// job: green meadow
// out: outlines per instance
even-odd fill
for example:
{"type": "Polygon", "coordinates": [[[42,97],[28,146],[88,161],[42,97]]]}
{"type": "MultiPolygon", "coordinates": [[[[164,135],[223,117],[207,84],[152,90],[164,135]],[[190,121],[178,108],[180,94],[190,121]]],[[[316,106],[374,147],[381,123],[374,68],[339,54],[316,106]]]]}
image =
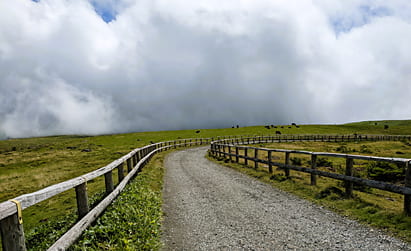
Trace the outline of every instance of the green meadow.
{"type": "MultiPolygon", "coordinates": [[[[233,135],[269,135],[279,131],[283,134],[373,134],[400,135],[411,134],[411,120],[400,121],[377,121],[352,123],[339,125],[299,125],[299,127],[288,125],[274,125],[278,128],[266,129],[264,125],[248,127],[216,129],[200,129],[152,132],[144,132],[110,135],[91,136],[79,135],[70,135],[4,140],[0,141],[0,201],[4,201],[78,176],[94,170],[106,165],[136,148],[155,142],[189,138],[204,138],[233,135]]],[[[159,247],[159,229],[161,213],[162,161],[164,154],[157,156],[148,167],[144,169],[140,178],[136,178],[130,185],[130,190],[119,197],[117,201],[126,200],[137,200],[144,201],[144,197],[158,202],[146,205],[144,209],[127,209],[127,211],[140,210],[153,213],[154,220],[146,219],[145,222],[152,227],[147,227],[142,237],[130,240],[125,236],[119,237],[116,243],[104,242],[103,237],[91,233],[98,233],[102,234],[110,230],[101,231],[95,229],[85,235],[73,249],[91,249],[122,250],[127,248],[150,249],[159,247]],[[144,188],[139,198],[122,198],[127,194],[132,194],[134,181],[139,184],[135,189],[144,188]],[[134,246],[136,242],[146,244],[142,246],[134,246]],[[96,242],[101,244],[97,247],[96,242]]],[[[55,229],[63,231],[76,220],[75,215],[76,208],[74,191],[69,191],[23,211],[24,226],[28,241],[29,248],[33,250],[44,249],[50,243],[58,237],[58,232],[48,230],[55,229]]],[[[103,195],[104,179],[97,179],[88,183],[88,191],[92,201],[98,201],[103,195]]],[[[381,156],[390,155],[397,151],[392,151],[397,145],[389,143],[379,147],[370,146],[374,151],[371,155],[381,156]]],[[[125,210],[120,202],[106,211],[106,215],[110,215],[110,210],[125,210]]],[[[282,146],[309,149],[311,145],[294,146],[290,145],[282,146]]],[[[135,226],[133,232],[138,232],[145,223],[135,226]]],[[[114,222],[110,217],[105,216],[106,225],[114,222]]],[[[406,153],[398,157],[411,157],[408,151],[398,150],[406,153]]],[[[357,146],[346,146],[353,149],[357,146]]],[[[147,216],[152,213],[142,213],[147,216]]],[[[324,144],[321,149],[327,148],[324,144]]],[[[115,233],[121,231],[111,230],[115,233]]]]}

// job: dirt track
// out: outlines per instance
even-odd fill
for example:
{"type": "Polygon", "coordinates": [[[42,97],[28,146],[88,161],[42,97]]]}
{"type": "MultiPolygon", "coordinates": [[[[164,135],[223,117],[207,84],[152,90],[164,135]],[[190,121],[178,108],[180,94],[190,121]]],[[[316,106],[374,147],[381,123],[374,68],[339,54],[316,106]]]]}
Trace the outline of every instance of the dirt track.
{"type": "Polygon", "coordinates": [[[164,250],[411,250],[411,246],[391,237],[382,234],[378,231],[368,228],[315,205],[246,176],[231,169],[213,163],[204,158],[207,148],[202,147],[175,152],[169,155],[165,162],[166,171],[164,189],[164,202],[163,209],[165,213],[162,238],[164,243],[164,250]]]}

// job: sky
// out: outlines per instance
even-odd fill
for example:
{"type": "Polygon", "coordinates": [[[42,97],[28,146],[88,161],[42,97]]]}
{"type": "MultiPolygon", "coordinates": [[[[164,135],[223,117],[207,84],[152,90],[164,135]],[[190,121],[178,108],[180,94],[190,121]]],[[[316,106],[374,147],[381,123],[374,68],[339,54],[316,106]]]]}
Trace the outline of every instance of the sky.
{"type": "Polygon", "coordinates": [[[64,134],[102,134],[126,132],[206,128],[272,124],[309,123],[339,123],[355,121],[386,119],[411,119],[411,1],[407,0],[224,0],[206,0],[200,1],[170,0],[0,0],[0,138],[38,136],[64,134]]]}

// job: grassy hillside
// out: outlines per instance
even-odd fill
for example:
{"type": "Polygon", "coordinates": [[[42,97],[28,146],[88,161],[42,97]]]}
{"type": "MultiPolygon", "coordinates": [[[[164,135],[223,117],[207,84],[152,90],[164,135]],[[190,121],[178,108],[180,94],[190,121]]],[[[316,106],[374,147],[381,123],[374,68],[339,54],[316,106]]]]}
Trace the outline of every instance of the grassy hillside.
{"type": "MultiPolygon", "coordinates": [[[[200,129],[199,133],[194,130],[131,133],[125,134],[94,136],[57,136],[21,139],[0,140],[0,202],[23,194],[33,192],[42,188],[73,178],[101,167],[120,157],[133,149],[151,143],[182,138],[213,137],[228,135],[249,135],[274,134],[277,130],[284,134],[349,134],[353,133],[366,134],[411,134],[411,120],[406,121],[395,121],[363,122],[338,125],[301,125],[297,126],[283,125],[273,125],[277,128],[266,129],[264,125],[251,127],[216,129],[200,129]],[[388,129],[384,129],[384,125],[388,125],[388,129]]],[[[75,203],[74,191],[68,191],[62,195],[24,210],[25,229],[29,231],[39,224],[45,224],[55,217],[72,213],[75,203]]],[[[101,178],[88,183],[89,193],[96,198],[101,195],[100,191],[104,186],[104,182],[101,178]]]]}

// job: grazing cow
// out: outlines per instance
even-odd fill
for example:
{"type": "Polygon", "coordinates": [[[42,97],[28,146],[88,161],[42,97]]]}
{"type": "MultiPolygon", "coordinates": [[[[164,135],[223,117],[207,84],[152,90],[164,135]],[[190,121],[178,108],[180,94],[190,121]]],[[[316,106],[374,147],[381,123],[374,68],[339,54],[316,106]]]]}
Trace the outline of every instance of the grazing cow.
{"type": "Polygon", "coordinates": [[[270,129],[270,126],[265,126],[266,129],[270,129]]]}
{"type": "Polygon", "coordinates": [[[200,133],[200,130],[197,130],[196,133],[200,133]]]}
{"type": "Polygon", "coordinates": [[[281,132],[280,131],[276,131],[277,136],[278,135],[281,135],[281,132]]]}
{"type": "Polygon", "coordinates": [[[291,125],[293,126],[297,126],[296,123],[292,123],[291,125]]]}

